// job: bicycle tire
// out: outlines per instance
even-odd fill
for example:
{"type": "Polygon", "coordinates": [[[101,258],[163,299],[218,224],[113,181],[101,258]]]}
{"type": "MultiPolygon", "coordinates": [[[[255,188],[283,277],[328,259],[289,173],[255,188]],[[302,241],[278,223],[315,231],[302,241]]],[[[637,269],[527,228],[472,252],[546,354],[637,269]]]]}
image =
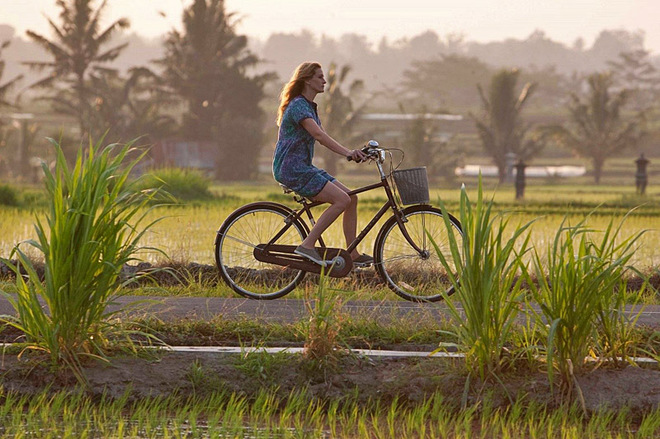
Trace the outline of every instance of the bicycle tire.
{"type": "MultiPolygon", "coordinates": [[[[267,300],[279,298],[289,293],[301,282],[305,275],[304,271],[258,261],[254,256],[254,250],[258,244],[267,244],[285,224],[284,220],[293,213],[291,209],[281,204],[269,202],[258,202],[243,206],[229,215],[218,230],[215,241],[215,252],[216,264],[223,279],[236,293],[248,298],[260,300],[267,300]]],[[[298,245],[308,234],[307,226],[302,221],[295,221],[282,237],[274,243],[288,245],[298,245]]]]}
{"type": "MultiPolygon", "coordinates": [[[[416,245],[424,251],[422,255],[410,245],[403,235],[394,216],[390,217],[381,228],[375,242],[374,251],[375,267],[380,276],[392,291],[406,300],[417,302],[434,302],[443,299],[443,293],[449,295],[455,291],[450,281],[446,270],[438,257],[434,246],[428,238],[426,231],[428,231],[448,262],[452,265],[452,255],[448,245],[448,232],[441,210],[427,205],[409,206],[402,211],[406,229],[416,245]]],[[[463,234],[460,222],[450,214],[449,219],[460,248],[463,234]]]]}

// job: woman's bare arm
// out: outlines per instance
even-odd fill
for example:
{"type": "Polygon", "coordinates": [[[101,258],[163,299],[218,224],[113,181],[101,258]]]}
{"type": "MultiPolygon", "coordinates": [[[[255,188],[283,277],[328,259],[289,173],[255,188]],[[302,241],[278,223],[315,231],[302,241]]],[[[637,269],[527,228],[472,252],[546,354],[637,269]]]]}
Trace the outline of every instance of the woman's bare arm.
{"type": "Polygon", "coordinates": [[[323,128],[316,123],[313,118],[306,118],[300,122],[303,127],[321,144],[336,153],[346,157],[350,157],[355,160],[362,160],[366,159],[366,155],[359,150],[351,150],[345,147],[335,140],[323,130],[323,128]]]}

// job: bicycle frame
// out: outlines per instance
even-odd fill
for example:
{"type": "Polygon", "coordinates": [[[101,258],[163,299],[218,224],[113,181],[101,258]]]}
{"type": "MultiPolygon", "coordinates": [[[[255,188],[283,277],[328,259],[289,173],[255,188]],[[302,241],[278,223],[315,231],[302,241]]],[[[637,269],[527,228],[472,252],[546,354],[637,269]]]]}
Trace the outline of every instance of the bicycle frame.
{"type": "MultiPolygon", "coordinates": [[[[389,182],[388,177],[383,170],[382,163],[383,159],[375,160],[380,175],[381,181],[376,183],[352,190],[348,192],[349,196],[358,194],[380,188],[384,188],[388,199],[370,221],[349,245],[346,249],[349,253],[353,251],[373,228],[386,212],[391,209],[395,217],[400,230],[407,241],[416,251],[422,254],[423,250],[418,247],[409,235],[404,224],[405,220],[401,210],[396,202],[395,197],[389,182]]],[[[293,211],[291,215],[285,219],[286,224],[267,244],[265,248],[274,243],[286,232],[293,222],[298,221],[304,222],[302,216],[304,212],[312,226],[316,223],[310,209],[326,203],[321,201],[306,201],[308,200],[295,194],[294,199],[303,205],[297,210],[293,211]]],[[[321,235],[319,242],[322,247],[327,247],[321,235]]]]}

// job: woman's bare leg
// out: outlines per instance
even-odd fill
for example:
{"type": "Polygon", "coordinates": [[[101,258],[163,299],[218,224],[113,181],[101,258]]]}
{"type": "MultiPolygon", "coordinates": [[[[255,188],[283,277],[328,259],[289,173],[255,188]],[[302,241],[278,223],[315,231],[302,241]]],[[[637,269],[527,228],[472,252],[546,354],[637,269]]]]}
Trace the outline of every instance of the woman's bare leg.
{"type": "Polygon", "coordinates": [[[332,182],[328,182],[321,191],[321,192],[314,197],[314,201],[321,201],[331,204],[318,219],[308,235],[303,241],[301,245],[306,248],[314,248],[316,242],[324,231],[333,223],[342,212],[344,212],[351,203],[351,199],[343,189],[332,182]]]}
{"type": "MultiPolygon", "coordinates": [[[[356,238],[357,224],[357,209],[358,199],[356,195],[351,195],[349,204],[344,211],[343,218],[343,230],[345,237],[347,246],[351,244],[356,238]]],[[[346,192],[351,190],[338,181],[336,179],[333,183],[346,192]]],[[[356,259],[360,255],[356,248],[351,254],[352,259],[356,259]]]]}

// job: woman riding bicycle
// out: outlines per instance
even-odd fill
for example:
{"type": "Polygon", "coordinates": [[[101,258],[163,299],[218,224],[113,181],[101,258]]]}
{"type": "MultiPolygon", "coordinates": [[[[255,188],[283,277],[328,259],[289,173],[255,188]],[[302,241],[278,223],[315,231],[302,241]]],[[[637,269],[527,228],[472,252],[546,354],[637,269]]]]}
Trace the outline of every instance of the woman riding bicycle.
{"type": "MultiPolygon", "coordinates": [[[[322,127],[314,100],[317,94],[323,93],[326,82],[320,64],[313,62],[305,62],[297,67],[288,83],[282,89],[277,119],[279,129],[278,138],[273,161],[273,173],[275,180],[304,197],[330,204],[317,221],[308,235],[296,249],[295,253],[323,266],[328,266],[330,261],[325,261],[315,248],[315,244],[325,230],[343,213],[343,231],[348,245],[356,238],[357,218],[357,196],[348,196],[349,189],[328,173],[312,164],[315,140],[335,153],[360,162],[368,157],[361,151],[348,149],[328,135],[322,127]]],[[[373,263],[373,258],[355,250],[350,254],[355,265],[367,265],[373,263]]]]}

